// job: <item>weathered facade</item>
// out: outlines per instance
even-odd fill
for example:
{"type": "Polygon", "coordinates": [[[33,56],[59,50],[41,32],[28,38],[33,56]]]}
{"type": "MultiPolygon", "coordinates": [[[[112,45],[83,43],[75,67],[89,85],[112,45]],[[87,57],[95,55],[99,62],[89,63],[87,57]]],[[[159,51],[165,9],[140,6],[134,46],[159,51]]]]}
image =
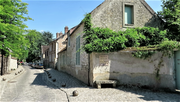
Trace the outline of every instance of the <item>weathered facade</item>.
{"type": "Polygon", "coordinates": [[[41,54],[40,58],[41,56],[40,63],[44,63],[42,64],[45,65],[47,61],[46,60],[45,58],[46,54],[46,50],[50,47],[48,46],[41,46],[41,54]]]}
{"type": "Polygon", "coordinates": [[[47,63],[48,61],[48,65],[44,65],[47,67],[53,68],[57,69],[57,64],[58,52],[62,50],[62,49],[66,47],[66,45],[62,43],[67,39],[67,36],[68,28],[66,25],[65,29],[65,33],[63,35],[62,31],[61,33],[56,33],[56,39],[50,43],[49,43],[48,47],[49,46],[48,52],[47,50],[45,51],[47,56],[45,56],[46,58],[45,59],[47,63]]]}
{"type": "Polygon", "coordinates": [[[13,57],[12,58],[10,54],[8,57],[4,56],[3,59],[3,69],[1,66],[2,60],[2,56],[0,53],[0,72],[1,74],[0,75],[2,75],[6,74],[12,70],[13,69],[17,69],[17,59],[13,57]]]}
{"type": "Polygon", "coordinates": [[[143,0],[105,0],[104,2],[91,12],[92,19],[92,23],[94,27],[109,28],[115,31],[124,30],[129,27],[145,27],[143,26],[159,27],[161,22],[161,21],[157,16],[153,9],[143,0]],[[129,12],[133,13],[130,15],[131,21],[130,23],[126,22],[126,14],[128,18],[128,10],[127,9],[127,14],[125,8],[127,7],[131,7],[131,11],[129,11],[129,12]]]}
{"type": "Polygon", "coordinates": [[[132,51],[118,51],[120,52],[104,53],[92,53],[90,59],[90,81],[92,86],[94,84],[96,80],[117,80],[119,85],[129,85],[140,86],[144,86],[152,88],[156,88],[157,87],[167,89],[174,90],[176,86],[175,75],[175,70],[174,57],[168,58],[170,57],[163,57],[163,60],[162,65],[164,66],[160,66],[160,70],[159,75],[161,77],[157,77],[157,68],[161,60],[162,53],[159,52],[154,55],[146,60],[138,58],[132,56],[132,51]]]}
{"type": "MultiPolygon", "coordinates": [[[[109,28],[115,31],[124,30],[128,29],[126,28],[139,27],[149,26],[154,27],[159,27],[161,22],[161,21],[156,15],[156,14],[148,4],[143,0],[106,0],[96,8],[90,13],[91,15],[93,27],[109,28]]],[[[67,61],[64,63],[60,63],[58,69],[62,71],[64,71],[68,73],[87,84],[91,83],[92,86],[94,81],[93,79],[90,80],[90,76],[92,78],[93,76],[94,71],[90,72],[90,61],[91,63],[90,56],[86,52],[82,51],[78,52],[76,48],[81,48],[81,47],[83,43],[83,37],[82,39],[83,33],[83,31],[84,25],[82,21],[75,29],[71,34],[68,34],[67,47],[67,49],[61,53],[58,54],[60,58],[59,61],[64,61],[63,58],[67,61]]],[[[92,70],[92,66],[91,69],[92,70]]]]}
{"type": "MultiPolygon", "coordinates": [[[[68,36],[68,40],[70,41],[67,41],[66,49],[58,54],[59,56],[59,60],[60,64],[58,69],[61,71],[64,71],[70,74],[80,80],[84,82],[84,83],[88,83],[88,70],[89,66],[88,61],[88,54],[87,54],[83,51],[78,52],[80,53],[79,61],[80,59],[80,64],[77,64],[77,57],[76,53],[77,51],[76,46],[77,42],[76,42],[78,37],[82,38],[83,34],[83,29],[84,25],[83,24],[81,25],[74,31],[74,28],[73,31],[69,31],[68,36]],[[70,33],[71,32],[73,33],[70,33]]],[[[82,46],[83,40],[84,39],[80,39],[80,46],[82,46]]]]}

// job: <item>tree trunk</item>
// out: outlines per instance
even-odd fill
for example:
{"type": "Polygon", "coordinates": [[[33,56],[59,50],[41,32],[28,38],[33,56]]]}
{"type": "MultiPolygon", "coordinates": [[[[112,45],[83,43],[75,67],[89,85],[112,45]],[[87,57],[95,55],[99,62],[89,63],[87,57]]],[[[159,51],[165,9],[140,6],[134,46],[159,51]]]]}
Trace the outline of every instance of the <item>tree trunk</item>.
{"type": "Polygon", "coordinates": [[[2,55],[1,62],[1,75],[4,75],[4,66],[3,68],[4,64],[4,54],[2,49],[1,52],[1,57],[2,55]]]}

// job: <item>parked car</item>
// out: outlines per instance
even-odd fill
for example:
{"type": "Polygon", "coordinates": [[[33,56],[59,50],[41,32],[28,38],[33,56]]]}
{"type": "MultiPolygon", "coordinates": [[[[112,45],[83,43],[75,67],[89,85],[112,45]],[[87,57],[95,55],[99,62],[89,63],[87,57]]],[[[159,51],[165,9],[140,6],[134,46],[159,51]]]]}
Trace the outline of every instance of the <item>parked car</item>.
{"type": "Polygon", "coordinates": [[[43,64],[41,63],[37,63],[35,66],[35,68],[44,68],[43,64]]]}
{"type": "Polygon", "coordinates": [[[28,65],[31,66],[32,64],[32,62],[29,62],[28,65]]]}
{"type": "Polygon", "coordinates": [[[31,67],[35,67],[35,63],[32,63],[31,67]]]}

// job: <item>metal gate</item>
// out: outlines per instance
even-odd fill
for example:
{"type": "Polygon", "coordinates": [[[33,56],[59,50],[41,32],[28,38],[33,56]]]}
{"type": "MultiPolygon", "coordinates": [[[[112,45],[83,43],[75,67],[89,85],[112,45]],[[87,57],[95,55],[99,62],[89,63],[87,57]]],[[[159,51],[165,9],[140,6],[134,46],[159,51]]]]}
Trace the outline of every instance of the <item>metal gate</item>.
{"type": "Polygon", "coordinates": [[[176,87],[179,91],[180,89],[180,51],[176,51],[175,54],[175,68],[176,76],[175,74],[176,80],[176,87]]]}

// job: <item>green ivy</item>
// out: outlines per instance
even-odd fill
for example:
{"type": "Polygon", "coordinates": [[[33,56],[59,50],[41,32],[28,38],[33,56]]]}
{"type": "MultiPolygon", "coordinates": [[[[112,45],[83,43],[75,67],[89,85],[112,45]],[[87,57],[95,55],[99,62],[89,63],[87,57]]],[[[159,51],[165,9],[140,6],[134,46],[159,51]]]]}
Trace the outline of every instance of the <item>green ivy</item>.
{"type": "Polygon", "coordinates": [[[136,28],[129,28],[125,31],[120,31],[116,32],[108,28],[100,28],[98,27],[94,28],[92,27],[91,18],[91,14],[87,14],[84,19],[83,21],[84,23],[84,33],[83,37],[85,40],[85,41],[82,48],[88,53],[97,52],[113,52],[118,51],[120,50],[128,48],[126,47],[131,47],[136,48],[136,52],[133,52],[132,54],[133,56],[138,58],[145,59],[150,57],[155,53],[158,51],[162,52],[162,55],[158,64],[159,65],[154,65],[155,67],[155,75],[157,80],[159,81],[160,79],[160,74],[159,76],[160,68],[163,64],[163,57],[167,56],[171,57],[173,54],[175,49],[179,50],[180,48],[180,43],[176,41],[171,41],[167,40],[172,38],[168,38],[167,32],[164,30],[165,31],[160,30],[157,28],[150,27],[136,28]],[[144,46],[146,47],[141,47],[144,46]]]}
{"type": "Polygon", "coordinates": [[[128,47],[134,47],[145,46],[156,45],[160,43],[164,40],[165,40],[166,35],[166,31],[162,31],[157,28],[150,27],[136,28],[129,28],[125,31],[120,31],[116,32],[108,28],[102,28],[98,27],[94,28],[92,27],[91,18],[91,14],[87,14],[84,19],[83,21],[84,23],[84,29],[85,35],[84,33],[83,37],[85,40],[84,45],[83,43],[83,48],[87,53],[98,52],[113,52],[118,51],[124,49],[128,47]]]}

